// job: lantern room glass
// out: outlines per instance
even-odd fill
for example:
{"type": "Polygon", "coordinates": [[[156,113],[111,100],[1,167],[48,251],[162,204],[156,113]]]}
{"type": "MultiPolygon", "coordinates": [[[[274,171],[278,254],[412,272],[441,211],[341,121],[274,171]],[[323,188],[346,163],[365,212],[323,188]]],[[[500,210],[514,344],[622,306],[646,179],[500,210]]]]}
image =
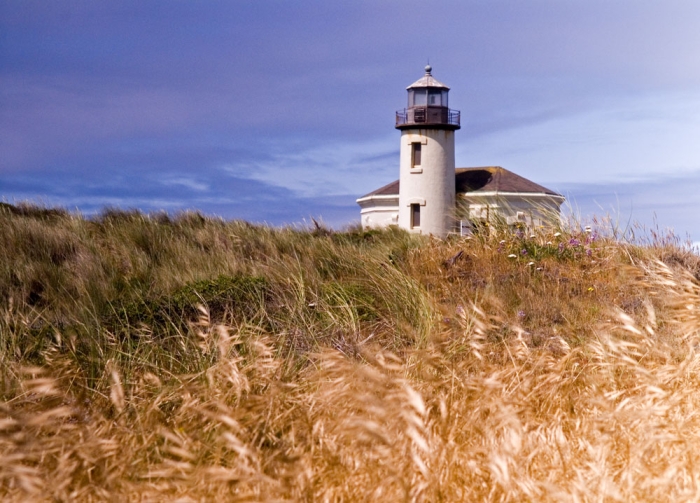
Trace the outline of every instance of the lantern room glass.
{"type": "Polygon", "coordinates": [[[429,88],[419,88],[415,89],[410,89],[408,93],[408,107],[423,106],[431,106],[448,107],[448,91],[443,89],[429,88]]]}
{"type": "Polygon", "coordinates": [[[427,106],[427,89],[423,88],[424,89],[413,89],[409,90],[409,107],[418,106],[427,106]]]}

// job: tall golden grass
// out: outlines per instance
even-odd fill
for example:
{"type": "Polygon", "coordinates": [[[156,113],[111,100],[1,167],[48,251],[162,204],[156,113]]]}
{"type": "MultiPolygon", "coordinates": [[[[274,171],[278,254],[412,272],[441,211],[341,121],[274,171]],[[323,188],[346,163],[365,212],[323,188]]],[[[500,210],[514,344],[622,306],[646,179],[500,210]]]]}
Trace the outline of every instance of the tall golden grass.
{"type": "Polygon", "coordinates": [[[517,232],[504,228],[467,239],[433,240],[392,230],[379,232],[273,229],[186,215],[173,218],[109,211],[96,220],[32,207],[0,208],[0,238],[7,253],[0,271],[0,496],[7,501],[689,501],[700,500],[700,259],[672,240],[661,239],[639,246],[605,236],[604,227],[517,232]]]}

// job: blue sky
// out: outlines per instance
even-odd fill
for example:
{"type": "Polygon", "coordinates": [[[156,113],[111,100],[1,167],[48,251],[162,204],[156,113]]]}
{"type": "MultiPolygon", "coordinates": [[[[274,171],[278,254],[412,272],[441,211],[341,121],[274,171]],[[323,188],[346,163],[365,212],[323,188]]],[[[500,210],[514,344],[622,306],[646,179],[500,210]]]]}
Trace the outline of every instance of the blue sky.
{"type": "Polygon", "coordinates": [[[0,198],[9,202],[28,200],[93,213],[106,206],[173,211],[197,208],[205,213],[277,225],[319,218],[336,228],[360,220],[355,198],[397,178],[399,134],[393,127],[395,110],[405,107],[405,87],[420,77],[429,58],[435,77],[451,86],[450,106],[462,111],[462,128],[456,135],[457,166],[500,165],[566,195],[575,211],[584,216],[610,214],[624,226],[629,220],[671,229],[700,242],[700,1],[631,0],[327,1],[123,1],[119,2],[0,0],[0,198]]]}

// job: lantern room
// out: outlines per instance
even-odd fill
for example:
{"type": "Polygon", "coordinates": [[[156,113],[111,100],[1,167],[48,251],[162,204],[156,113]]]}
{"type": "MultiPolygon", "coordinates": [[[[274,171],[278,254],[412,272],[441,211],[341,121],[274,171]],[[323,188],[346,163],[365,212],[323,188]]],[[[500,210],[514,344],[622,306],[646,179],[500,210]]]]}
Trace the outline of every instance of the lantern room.
{"type": "Polygon", "coordinates": [[[420,79],[407,87],[408,95],[408,105],[407,109],[396,111],[396,128],[401,130],[419,127],[426,127],[455,130],[460,128],[460,111],[449,110],[448,103],[449,87],[436,80],[432,75],[432,68],[429,64],[425,69],[425,75],[420,79]]]}

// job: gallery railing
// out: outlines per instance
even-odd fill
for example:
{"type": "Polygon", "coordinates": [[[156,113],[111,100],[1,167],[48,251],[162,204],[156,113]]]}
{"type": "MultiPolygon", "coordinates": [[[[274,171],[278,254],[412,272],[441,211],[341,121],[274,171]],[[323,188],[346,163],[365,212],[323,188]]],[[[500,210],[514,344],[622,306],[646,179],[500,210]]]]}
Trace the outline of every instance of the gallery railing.
{"type": "Polygon", "coordinates": [[[414,125],[445,126],[456,129],[460,127],[460,112],[455,110],[451,110],[446,107],[424,106],[418,106],[402,110],[396,111],[396,127],[406,127],[414,125]]]}

